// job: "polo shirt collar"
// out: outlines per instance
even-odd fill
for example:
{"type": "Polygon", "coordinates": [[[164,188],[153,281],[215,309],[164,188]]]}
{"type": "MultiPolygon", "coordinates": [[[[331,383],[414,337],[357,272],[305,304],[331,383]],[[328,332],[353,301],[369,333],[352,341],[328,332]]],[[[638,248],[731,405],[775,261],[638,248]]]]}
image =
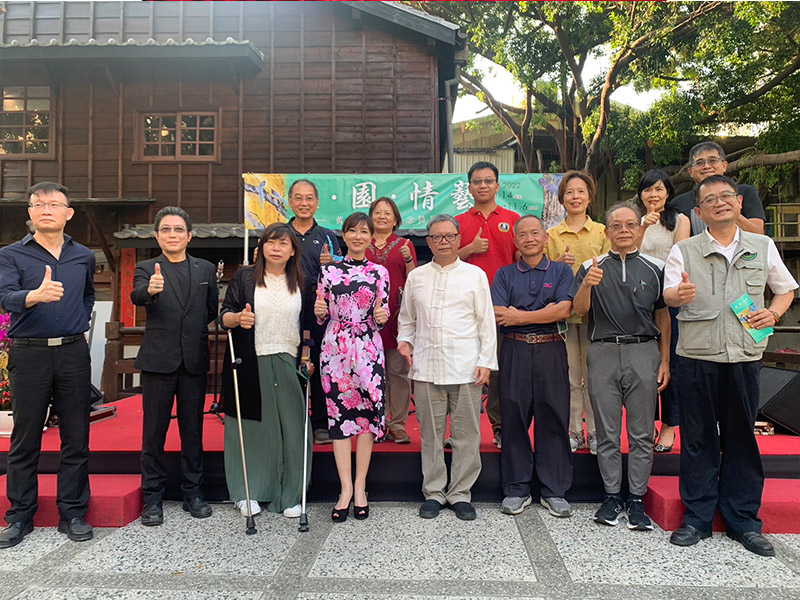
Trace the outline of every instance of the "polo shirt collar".
{"type": "Polygon", "coordinates": [[[542,260],[534,267],[532,267],[526,262],[521,257],[517,262],[517,268],[522,272],[527,272],[533,269],[546,271],[549,267],[551,262],[547,256],[543,254],[542,260]]]}
{"type": "Polygon", "coordinates": [[[289,221],[288,224],[293,231],[298,235],[308,236],[312,234],[319,226],[315,219],[311,218],[313,223],[311,228],[304,234],[302,234],[295,228],[294,223],[296,217],[292,217],[289,221]]]}
{"type": "MultiPolygon", "coordinates": [[[[23,245],[26,245],[32,241],[36,241],[33,234],[29,233],[23,237],[21,241],[23,245]]],[[[64,244],[65,245],[69,244],[73,242],[73,238],[69,235],[63,232],[64,244]]]]}
{"type": "MultiPolygon", "coordinates": [[[[468,211],[474,215],[479,215],[477,214],[483,215],[483,213],[473,206],[468,211]]],[[[495,208],[490,214],[490,215],[495,214],[499,214],[499,210],[497,210],[501,207],[497,204],[496,204],[495,208]]]]}
{"type": "MultiPolygon", "coordinates": [[[[555,231],[556,233],[573,232],[566,223],[566,217],[563,221],[556,226],[555,231]]],[[[591,231],[594,224],[594,222],[591,217],[587,215],[587,219],[582,228],[588,231],[591,231]]]]}

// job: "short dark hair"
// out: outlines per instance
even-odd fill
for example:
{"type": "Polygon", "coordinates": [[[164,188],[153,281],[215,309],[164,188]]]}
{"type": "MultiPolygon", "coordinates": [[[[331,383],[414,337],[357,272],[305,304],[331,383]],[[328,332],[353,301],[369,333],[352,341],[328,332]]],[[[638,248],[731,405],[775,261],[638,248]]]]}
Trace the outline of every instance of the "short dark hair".
{"type": "Polygon", "coordinates": [[[557,195],[559,203],[563,205],[567,184],[573,179],[578,178],[585,182],[590,198],[589,206],[593,205],[596,199],[596,185],[592,176],[582,171],[574,170],[568,170],[563,176],[558,189],[557,195]]]}
{"type": "Polygon", "coordinates": [[[642,216],[641,212],[637,205],[630,201],[622,201],[614,204],[607,210],[605,217],[605,222],[606,226],[607,226],[613,213],[621,209],[625,209],[626,208],[632,210],[636,216],[637,220],[637,224],[641,222],[642,216]]]}
{"type": "Polygon", "coordinates": [[[294,181],[290,186],[287,192],[287,197],[290,197],[296,185],[302,183],[310,185],[313,189],[315,198],[319,199],[319,195],[318,188],[312,181],[302,178],[304,179],[299,179],[294,181]]]}
{"type": "Polygon", "coordinates": [[[693,163],[695,156],[703,152],[716,151],[721,159],[725,161],[725,153],[722,147],[714,141],[705,141],[697,144],[692,147],[689,152],[689,161],[693,163]]]}
{"type": "Polygon", "coordinates": [[[644,173],[639,182],[637,189],[637,196],[640,206],[645,214],[648,210],[643,201],[642,196],[643,191],[653,186],[662,181],[668,193],[665,207],[661,214],[659,221],[668,231],[674,231],[677,224],[679,211],[673,207],[668,206],[674,196],[675,190],[669,175],[665,171],[657,169],[651,169],[644,173]]]}
{"type": "Polygon", "coordinates": [[[395,219],[395,224],[393,227],[393,231],[397,229],[402,222],[402,216],[396,203],[390,198],[384,196],[376,199],[370,206],[368,213],[371,219],[374,211],[379,203],[383,202],[387,204],[393,212],[395,219]]]}
{"type": "Polygon", "coordinates": [[[191,219],[188,213],[180,207],[172,206],[165,206],[157,212],[154,222],[154,230],[156,231],[159,229],[160,223],[164,217],[173,215],[181,217],[184,221],[186,225],[187,231],[192,231],[192,224],[191,219]]]}
{"type": "Polygon", "coordinates": [[[537,220],[545,233],[547,232],[547,228],[543,220],[539,216],[531,214],[525,214],[520,216],[520,217],[516,222],[513,227],[514,237],[517,233],[518,226],[523,220],[531,218],[537,220]]]}
{"type": "Polygon", "coordinates": [[[58,183],[47,181],[42,181],[30,187],[26,192],[29,200],[31,196],[37,196],[40,194],[45,194],[55,192],[59,192],[64,195],[69,207],[70,201],[68,188],[58,183]]]}
{"type": "Polygon", "coordinates": [[[724,175],[715,174],[706,178],[695,187],[693,191],[693,197],[696,206],[699,206],[700,196],[702,188],[710,184],[717,183],[726,183],[732,190],[738,194],[738,188],[736,182],[728,176],[724,175]]]}
{"type": "Polygon", "coordinates": [[[497,180],[499,181],[499,172],[497,167],[493,163],[486,161],[480,161],[473,164],[470,168],[468,172],[468,181],[472,182],[471,181],[473,173],[478,170],[487,169],[491,169],[493,172],[497,180]]]}
{"type": "Polygon", "coordinates": [[[374,234],[374,225],[370,216],[362,212],[355,212],[348,216],[345,220],[342,226],[342,232],[343,234],[352,229],[360,225],[365,224],[369,228],[370,234],[374,234]]]}

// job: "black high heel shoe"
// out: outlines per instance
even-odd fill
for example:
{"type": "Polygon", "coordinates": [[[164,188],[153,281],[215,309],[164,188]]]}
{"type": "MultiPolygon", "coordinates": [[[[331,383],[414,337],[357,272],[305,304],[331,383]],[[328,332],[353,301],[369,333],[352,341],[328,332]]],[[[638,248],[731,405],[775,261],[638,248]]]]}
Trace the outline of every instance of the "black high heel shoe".
{"type": "Polygon", "coordinates": [[[346,521],[349,515],[349,504],[347,508],[342,509],[338,509],[334,506],[331,513],[331,518],[334,523],[341,523],[346,521]]]}
{"type": "MultiPolygon", "coordinates": [[[[354,518],[358,520],[366,520],[369,516],[369,502],[364,506],[359,506],[354,503],[354,518]]],[[[366,492],[364,496],[369,496],[366,492]]]]}

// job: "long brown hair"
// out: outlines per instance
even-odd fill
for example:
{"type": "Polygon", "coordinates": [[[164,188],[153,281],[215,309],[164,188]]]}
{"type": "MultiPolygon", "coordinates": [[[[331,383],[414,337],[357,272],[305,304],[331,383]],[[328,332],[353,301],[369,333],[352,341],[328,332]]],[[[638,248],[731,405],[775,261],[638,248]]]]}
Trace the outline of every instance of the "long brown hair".
{"type": "Polygon", "coordinates": [[[294,293],[301,289],[303,282],[303,277],[300,259],[301,249],[296,237],[287,224],[283,223],[274,223],[266,227],[259,239],[257,246],[258,254],[253,271],[253,280],[257,286],[265,286],[264,279],[266,272],[266,261],[263,248],[267,240],[288,238],[295,253],[289,258],[285,268],[287,279],[287,285],[290,293],[294,293]]]}

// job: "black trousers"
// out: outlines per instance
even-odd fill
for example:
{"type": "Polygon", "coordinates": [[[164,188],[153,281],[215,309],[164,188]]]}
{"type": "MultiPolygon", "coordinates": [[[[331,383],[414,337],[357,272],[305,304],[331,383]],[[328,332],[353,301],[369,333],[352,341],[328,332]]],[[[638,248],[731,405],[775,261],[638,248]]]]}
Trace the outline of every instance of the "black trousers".
{"type": "Polygon", "coordinates": [[[206,383],[206,373],[198,375],[188,373],[182,364],[177,370],[171,373],[156,373],[143,371],[141,376],[143,393],[143,436],[141,457],[142,489],[145,504],[158,503],[163,500],[167,473],[165,464],[164,447],[174,402],[177,398],[177,416],[181,442],[181,467],[182,477],[181,490],[185,499],[201,495],[201,488],[203,477],[203,455],[202,436],[206,383]]]}
{"type": "Polygon", "coordinates": [[[314,344],[310,350],[310,359],[314,366],[314,373],[309,377],[311,388],[309,392],[311,408],[311,426],[313,430],[328,430],[328,418],[326,397],[322,388],[320,376],[320,355],[322,343],[325,334],[326,326],[320,326],[315,323],[309,329],[314,344]]]}
{"type": "Polygon", "coordinates": [[[680,464],[680,494],[686,509],[683,522],[702,530],[711,530],[715,513],[718,506],[729,529],[738,533],[761,532],[762,522],[758,517],[764,481],[763,469],[754,430],[758,406],[761,361],[734,363],[716,363],[683,358],[678,361],[678,382],[680,394],[681,459],[680,464]]]}
{"type": "Polygon", "coordinates": [[[88,462],[89,458],[89,420],[91,373],[89,349],[84,339],[71,344],[53,347],[13,347],[10,353],[9,369],[14,418],[14,425],[7,462],[7,496],[11,505],[5,516],[7,523],[32,520],[38,508],[38,471],[42,434],[47,408],[51,400],[59,416],[59,431],[61,439],[60,459],[57,477],[57,506],[62,519],[69,519],[86,516],[90,494],[88,462]]]}
{"type": "Polygon", "coordinates": [[[531,493],[534,459],[529,432],[532,421],[534,428],[535,462],[536,474],[541,484],[541,495],[545,497],[563,497],[572,484],[573,460],[569,442],[570,389],[566,347],[563,342],[533,344],[505,338],[500,355],[499,388],[503,430],[501,457],[501,472],[503,491],[506,496],[524,497],[531,493]]]}

